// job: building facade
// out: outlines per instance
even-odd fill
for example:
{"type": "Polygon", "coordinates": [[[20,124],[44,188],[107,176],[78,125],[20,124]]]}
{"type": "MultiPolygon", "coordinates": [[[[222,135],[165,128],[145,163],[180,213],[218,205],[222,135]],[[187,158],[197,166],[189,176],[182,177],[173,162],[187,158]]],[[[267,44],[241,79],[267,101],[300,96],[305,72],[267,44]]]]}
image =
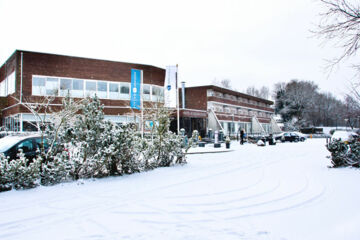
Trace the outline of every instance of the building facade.
{"type": "Polygon", "coordinates": [[[139,121],[135,115],[139,112],[130,108],[130,93],[131,69],[143,70],[143,95],[144,106],[150,105],[154,102],[163,102],[164,88],[165,70],[155,66],[84,58],[17,50],[13,54],[0,68],[0,103],[2,123],[3,129],[11,131],[22,131],[33,130],[35,118],[22,103],[29,105],[41,102],[44,97],[52,97],[54,100],[49,104],[55,108],[61,106],[62,99],[69,93],[71,97],[78,98],[83,98],[87,96],[92,96],[96,94],[104,105],[105,118],[117,122],[126,122],[139,121]]]}
{"type": "Polygon", "coordinates": [[[242,128],[249,134],[262,134],[277,133],[281,131],[273,118],[274,114],[274,109],[272,108],[273,102],[265,99],[259,98],[228,89],[212,85],[206,85],[208,86],[190,87],[185,88],[185,101],[181,114],[183,121],[181,127],[192,129],[192,126],[205,126],[206,130],[203,128],[201,132],[207,132],[210,128],[213,132],[222,130],[226,135],[236,135],[242,128]]]}
{"type": "MultiPolygon", "coordinates": [[[[165,69],[149,65],[100,60],[60,55],[16,50],[12,55],[0,68],[0,105],[3,130],[20,132],[27,131],[36,131],[36,123],[37,119],[26,107],[38,104],[48,97],[52,99],[50,106],[54,109],[60,109],[63,98],[69,94],[71,97],[79,99],[89,96],[97,95],[104,106],[105,118],[117,123],[135,122],[140,124],[139,111],[130,108],[130,95],[131,69],[142,70],[143,75],[142,96],[144,108],[151,108],[156,104],[164,102],[164,91],[165,69]]],[[[235,91],[211,85],[178,89],[180,108],[179,112],[180,128],[184,128],[190,137],[193,130],[198,130],[202,137],[206,136],[209,129],[216,130],[223,130],[226,135],[235,135],[241,128],[251,134],[264,134],[278,131],[272,117],[275,111],[271,106],[274,102],[264,99],[258,98],[235,91]]],[[[170,129],[177,133],[177,113],[173,111],[170,129]]]]}

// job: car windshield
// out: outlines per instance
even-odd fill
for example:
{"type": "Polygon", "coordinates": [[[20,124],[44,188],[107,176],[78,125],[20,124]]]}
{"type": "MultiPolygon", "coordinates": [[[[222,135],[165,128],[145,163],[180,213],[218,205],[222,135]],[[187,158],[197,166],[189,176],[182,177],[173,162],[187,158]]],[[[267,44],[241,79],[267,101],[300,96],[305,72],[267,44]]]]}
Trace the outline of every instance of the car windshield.
{"type": "Polygon", "coordinates": [[[20,139],[16,137],[5,137],[1,139],[0,140],[0,152],[2,153],[8,150],[9,149],[21,140],[22,139],[20,139]]]}

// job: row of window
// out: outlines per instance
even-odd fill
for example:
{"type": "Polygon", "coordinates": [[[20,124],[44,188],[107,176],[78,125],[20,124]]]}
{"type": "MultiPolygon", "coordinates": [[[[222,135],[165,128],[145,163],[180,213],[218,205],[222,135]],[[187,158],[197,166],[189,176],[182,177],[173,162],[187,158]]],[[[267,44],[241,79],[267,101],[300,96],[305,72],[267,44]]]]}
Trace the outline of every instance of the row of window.
{"type": "Polygon", "coordinates": [[[243,103],[247,103],[259,106],[268,107],[270,107],[270,105],[265,103],[242,97],[238,97],[234,95],[226,94],[224,94],[220,92],[214,91],[211,89],[210,88],[207,92],[207,96],[212,96],[220,98],[228,99],[234,101],[240,102],[243,103]]]}
{"type": "MultiPolygon", "coordinates": [[[[249,134],[253,133],[252,125],[251,123],[239,122],[220,121],[220,123],[223,128],[225,132],[225,135],[229,134],[233,135],[234,134],[238,134],[242,128],[245,132],[249,134]]],[[[264,124],[262,123],[261,125],[264,130],[266,133],[270,133],[272,130],[271,125],[269,124],[264,124]]]]}
{"type": "Polygon", "coordinates": [[[217,112],[221,112],[235,114],[245,115],[252,116],[254,115],[258,117],[265,117],[270,118],[272,114],[271,113],[267,113],[262,111],[258,111],[250,109],[239,108],[229,107],[223,105],[217,104],[210,104],[209,107],[211,107],[217,112]]]}
{"type": "Polygon", "coordinates": [[[6,78],[2,81],[0,83],[0,96],[2,96],[3,97],[13,93],[15,93],[16,80],[15,75],[15,71],[14,71],[6,78]]]}
{"type": "MultiPolygon", "coordinates": [[[[27,113],[21,113],[16,115],[7,117],[4,118],[3,125],[0,129],[2,131],[11,131],[18,132],[22,130],[23,131],[38,131],[36,124],[40,119],[38,117],[39,117],[46,121],[50,122],[50,115],[47,115],[41,114],[37,117],[35,115],[27,113]]],[[[140,123],[140,119],[138,116],[122,115],[105,115],[104,118],[111,121],[115,123],[132,123],[136,122],[138,124],[140,123]]]]}
{"type": "MultiPolygon", "coordinates": [[[[37,76],[33,76],[32,81],[32,95],[47,96],[66,96],[68,93],[72,97],[80,98],[97,95],[101,99],[130,100],[130,83],[122,82],[115,82],[95,80],[89,80],[66,78],[49,77],[37,76]]],[[[148,84],[143,84],[143,100],[148,101],[163,101],[164,92],[162,87],[148,84]]]]}

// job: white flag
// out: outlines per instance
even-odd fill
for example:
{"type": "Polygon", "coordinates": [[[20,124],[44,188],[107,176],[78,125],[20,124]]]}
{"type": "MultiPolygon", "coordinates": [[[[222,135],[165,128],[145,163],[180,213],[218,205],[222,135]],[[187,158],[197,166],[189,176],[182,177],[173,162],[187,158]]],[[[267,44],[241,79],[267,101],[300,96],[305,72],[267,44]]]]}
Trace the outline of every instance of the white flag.
{"type": "Polygon", "coordinates": [[[176,108],[177,104],[176,98],[177,96],[177,67],[175,66],[167,66],[166,69],[166,74],[164,84],[164,103],[165,107],[174,108],[176,108]]]}

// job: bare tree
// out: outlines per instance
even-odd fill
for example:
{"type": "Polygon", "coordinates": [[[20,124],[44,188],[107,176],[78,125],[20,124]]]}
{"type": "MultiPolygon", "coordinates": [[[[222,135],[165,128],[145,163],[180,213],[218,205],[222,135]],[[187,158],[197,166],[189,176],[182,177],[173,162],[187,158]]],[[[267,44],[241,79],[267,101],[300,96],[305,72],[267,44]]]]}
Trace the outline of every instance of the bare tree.
{"type": "MultiPolygon", "coordinates": [[[[326,10],[319,15],[322,17],[317,29],[314,33],[320,38],[324,38],[325,42],[330,41],[335,42],[335,46],[344,50],[341,55],[328,62],[330,63],[328,66],[331,70],[335,65],[348,58],[355,56],[360,46],[360,2],[357,0],[319,0],[326,10]]],[[[360,105],[360,81],[356,79],[350,84],[348,97],[350,97],[360,105]]],[[[356,69],[358,77],[360,73],[360,64],[357,63],[352,65],[356,69]]]]}
{"type": "Polygon", "coordinates": [[[360,111],[360,107],[357,100],[350,96],[347,96],[345,99],[345,117],[346,125],[348,125],[352,128],[353,128],[360,124],[359,123],[360,111]]]}
{"type": "Polygon", "coordinates": [[[246,90],[246,92],[245,90],[246,94],[253,96],[257,96],[259,95],[259,91],[254,87],[256,86],[249,86],[246,90]]]}
{"type": "Polygon", "coordinates": [[[51,105],[55,98],[54,96],[46,96],[40,97],[35,101],[31,101],[33,100],[29,98],[29,99],[24,97],[22,102],[17,98],[13,96],[11,97],[14,99],[24,107],[32,114],[35,119],[35,123],[31,122],[28,123],[30,124],[37,128],[37,131],[42,133],[44,130],[47,120],[48,122],[48,117],[53,111],[51,105]]]}
{"type": "Polygon", "coordinates": [[[269,88],[264,86],[259,89],[256,89],[255,86],[251,86],[247,88],[245,92],[249,95],[261,98],[268,99],[269,97],[269,92],[270,94],[269,88]]]}
{"type": "Polygon", "coordinates": [[[263,87],[260,88],[260,97],[266,99],[268,99],[270,94],[270,91],[268,87],[263,86],[263,87]]]}
{"type": "Polygon", "coordinates": [[[214,79],[212,83],[214,85],[225,88],[230,89],[232,89],[231,80],[229,79],[224,79],[220,81],[219,81],[216,79],[214,79]]]}
{"type": "Polygon", "coordinates": [[[335,46],[344,49],[343,53],[338,57],[331,61],[331,66],[340,62],[346,58],[350,57],[355,55],[360,45],[360,4],[358,1],[342,0],[319,0],[326,9],[323,13],[319,14],[322,18],[318,26],[318,30],[314,31],[317,36],[326,40],[324,41],[335,41],[335,46]]]}

